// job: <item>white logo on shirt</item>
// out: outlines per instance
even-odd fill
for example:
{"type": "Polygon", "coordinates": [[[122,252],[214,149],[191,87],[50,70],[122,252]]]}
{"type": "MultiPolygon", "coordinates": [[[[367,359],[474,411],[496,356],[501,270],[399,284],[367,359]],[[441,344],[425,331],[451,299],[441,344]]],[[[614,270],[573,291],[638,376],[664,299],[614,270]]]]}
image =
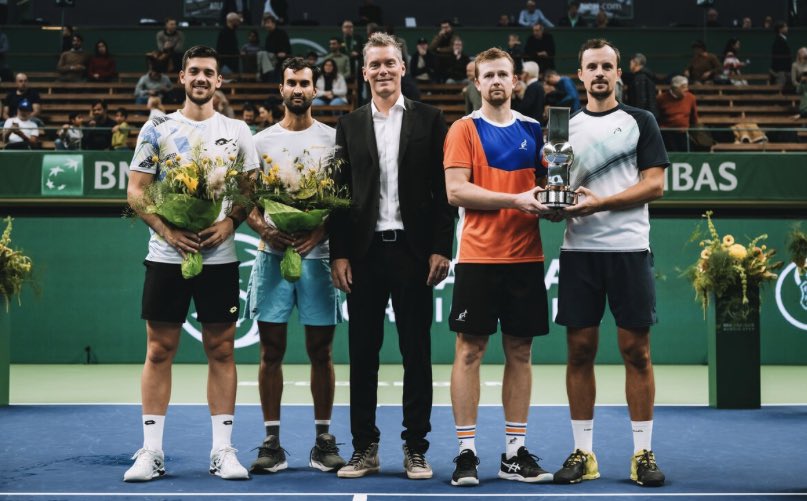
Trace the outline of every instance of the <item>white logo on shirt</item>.
{"type": "Polygon", "coordinates": [[[527,150],[527,139],[524,139],[520,145],[520,150],[527,150]]]}

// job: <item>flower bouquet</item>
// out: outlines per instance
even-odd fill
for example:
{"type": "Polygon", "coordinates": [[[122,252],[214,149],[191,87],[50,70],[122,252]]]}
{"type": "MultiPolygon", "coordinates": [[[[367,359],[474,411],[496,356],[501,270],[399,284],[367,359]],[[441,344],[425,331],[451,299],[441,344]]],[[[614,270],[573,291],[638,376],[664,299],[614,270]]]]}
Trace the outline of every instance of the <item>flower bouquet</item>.
{"type": "Polygon", "coordinates": [[[799,274],[804,274],[807,269],[807,235],[801,230],[799,226],[795,226],[791,232],[788,239],[788,249],[790,253],[791,260],[796,266],[799,274]]]}
{"type": "MultiPolygon", "coordinates": [[[[759,242],[768,238],[766,234],[755,237],[746,245],[739,244],[731,234],[720,236],[711,218],[713,211],[708,211],[703,215],[706,219],[709,238],[702,239],[699,244],[702,248],[698,261],[686,270],[685,274],[691,282],[695,291],[696,300],[700,301],[705,313],[708,306],[710,293],[725,303],[727,314],[730,320],[744,320],[750,311],[748,292],[749,287],[757,288],[764,283],[775,280],[777,275],[774,271],[782,266],[783,262],[773,262],[772,258],[776,251],[759,242]]],[[[701,237],[699,227],[692,235],[692,242],[701,237]]]]}
{"type": "Polygon", "coordinates": [[[14,250],[11,245],[12,217],[5,218],[6,225],[5,229],[0,237],[0,294],[5,302],[6,310],[8,311],[10,300],[14,295],[19,295],[24,284],[31,281],[32,271],[32,263],[31,259],[18,250],[14,250]]]}
{"type": "MultiPolygon", "coordinates": [[[[191,150],[190,158],[185,159],[179,154],[171,154],[162,159],[156,155],[151,160],[157,164],[162,175],[161,182],[152,183],[146,191],[143,203],[145,212],[159,215],[166,221],[174,226],[194,232],[198,232],[211,226],[217,219],[225,201],[230,202],[225,206],[228,212],[233,203],[242,203],[249,200],[241,194],[241,188],[243,176],[243,156],[230,156],[226,160],[219,156],[211,158],[202,154],[201,147],[196,147],[191,150]]],[[[198,252],[185,254],[181,266],[182,275],[186,280],[202,272],[202,255],[198,252]]]]}
{"type": "MultiPolygon", "coordinates": [[[[265,216],[271,219],[271,224],[284,233],[292,234],[311,231],[323,224],[331,211],[349,208],[350,202],[346,188],[340,188],[334,183],[334,178],[341,166],[341,160],[337,159],[333,147],[327,153],[316,158],[306,149],[301,157],[294,158],[282,165],[267,155],[262,156],[264,171],[257,177],[254,198],[256,204],[263,207],[265,216]]],[[[281,262],[281,275],[289,282],[297,281],[301,277],[302,267],[302,257],[293,246],[287,246],[281,262]]]]}

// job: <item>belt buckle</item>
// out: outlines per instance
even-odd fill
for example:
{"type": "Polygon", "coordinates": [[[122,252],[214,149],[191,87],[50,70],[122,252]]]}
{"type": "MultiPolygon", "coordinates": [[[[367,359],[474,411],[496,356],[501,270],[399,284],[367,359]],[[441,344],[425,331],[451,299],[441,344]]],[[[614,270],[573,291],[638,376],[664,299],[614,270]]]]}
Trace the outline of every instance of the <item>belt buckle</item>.
{"type": "Polygon", "coordinates": [[[382,242],[396,242],[397,240],[397,232],[394,230],[385,230],[381,232],[381,238],[382,242]]]}

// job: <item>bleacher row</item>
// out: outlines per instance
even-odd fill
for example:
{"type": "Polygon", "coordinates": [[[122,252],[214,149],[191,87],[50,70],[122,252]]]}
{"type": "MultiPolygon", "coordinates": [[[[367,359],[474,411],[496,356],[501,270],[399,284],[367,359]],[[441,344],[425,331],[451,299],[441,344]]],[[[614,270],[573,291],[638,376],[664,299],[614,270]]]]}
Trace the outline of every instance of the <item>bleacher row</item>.
{"type": "MultiPolygon", "coordinates": [[[[792,118],[798,109],[799,96],[784,94],[779,86],[767,84],[768,74],[743,75],[750,85],[692,85],[689,90],[697,96],[700,124],[715,130],[723,129],[724,133],[714,132],[718,142],[712,147],[712,151],[807,151],[807,131],[792,131],[807,126],[807,119],[792,118]],[[752,122],[769,131],[769,141],[751,144],[732,141],[727,129],[741,122],[752,122]],[[777,134],[775,129],[792,129],[786,133],[777,134]]],[[[133,127],[130,143],[134,142],[139,128],[148,117],[146,105],[134,104],[133,90],[140,73],[121,73],[117,81],[100,83],[70,83],[56,81],[57,74],[52,72],[29,72],[29,86],[39,91],[42,101],[41,119],[50,127],[57,127],[67,122],[68,114],[73,111],[87,113],[91,102],[103,98],[108,104],[110,112],[118,108],[125,108],[129,113],[128,121],[133,127]]],[[[234,80],[221,86],[235,112],[239,113],[245,103],[262,104],[269,96],[278,94],[278,84],[254,82],[254,75],[236,75],[234,80]]],[[[419,84],[422,101],[442,109],[449,124],[465,114],[462,84],[419,84]]],[[[314,115],[319,120],[333,125],[340,114],[354,109],[353,104],[340,106],[324,106],[314,108],[314,115]]],[[[2,95],[14,87],[14,82],[0,84],[2,95]]],[[[351,103],[357,102],[355,84],[350,86],[351,103]]],[[[581,101],[585,104],[586,96],[582,85],[578,85],[581,101]]],[[[167,105],[167,111],[174,111],[180,105],[167,105]]],[[[667,86],[660,85],[659,92],[667,91],[667,86]]]]}

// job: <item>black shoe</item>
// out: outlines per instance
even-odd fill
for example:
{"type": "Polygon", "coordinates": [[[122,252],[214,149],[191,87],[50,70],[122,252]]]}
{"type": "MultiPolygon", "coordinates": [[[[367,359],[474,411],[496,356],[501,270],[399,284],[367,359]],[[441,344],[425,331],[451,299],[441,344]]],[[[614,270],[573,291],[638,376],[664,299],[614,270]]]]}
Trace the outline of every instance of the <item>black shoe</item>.
{"type": "Polygon", "coordinates": [[[311,450],[309,460],[309,466],[316,469],[326,472],[337,470],[347,463],[339,454],[339,449],[337,445],[335,437],[329,433],[324,433],[317,436],[314,447],[311,450]]]}
{"type": "Polygon", "coordinates": [[[479,484],[477,469],[480,461],[471,449],[464,449],[458,456],[454,458],[453,462],[457,464],[453,473],[451,483],[454,486],[474,486],[479,484]]]}
{"type": "Polygon", "coordinates": [[[523,446],[518,449],[517,455],[510,459],[506,459],[506,454],[502,454],[500,470],[498,474],[499,478],[524,482],[535,483],[545,483],[553,481],[553,475],[541,468],[537,461],[541,460],[537,456],[530,454],[526,447],[523,446]]]}
{"type": "Polygon", "coordinates": [[[665,476],[656,463],[654,453],[648,450],[643,450],[633,455],[631,462],[631,473],[630,478],[639,485],[651,487],[658,487],[663,485],[665,481],[665,476]]]}
{"type": "Polygon", "coordinates": [[[271,435],[266,437],[262,445],[258,447],[258,457],[252,464],[250,470],[257,473],[264,472],[268,472],[273,473],[287,468],[288,466],[286,459],[286,451],[280,446],[278,436],[271,435]]]}
{"type": "Polygon", "coordinates": [[[592,480],[600,477],[597,460],[593,452],[587,452],[577,449],[565,460],[562,468],[554,474],[554,483],[561,484],[569,484],[578,483],[584,480],[592,480]]]}

